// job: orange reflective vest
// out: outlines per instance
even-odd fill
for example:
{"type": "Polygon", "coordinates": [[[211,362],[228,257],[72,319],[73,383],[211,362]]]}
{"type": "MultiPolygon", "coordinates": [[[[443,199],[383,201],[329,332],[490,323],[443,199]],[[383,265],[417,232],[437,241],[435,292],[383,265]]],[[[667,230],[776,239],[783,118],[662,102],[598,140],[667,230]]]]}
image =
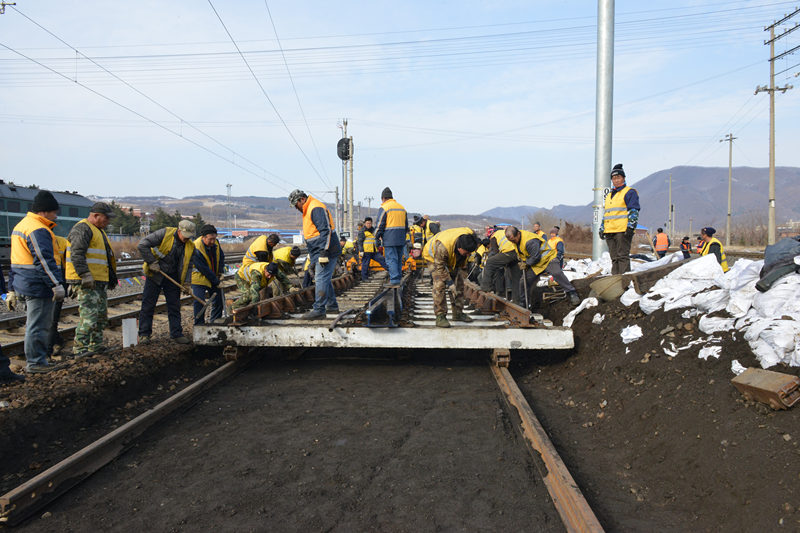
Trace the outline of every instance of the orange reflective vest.
{"type": "Polygon", "coordinates": [[[658,252],[665,252],[668,250],[669,242],[668,236],[662,232],[657,234],[655,238],[655,250],[658,252]]]}

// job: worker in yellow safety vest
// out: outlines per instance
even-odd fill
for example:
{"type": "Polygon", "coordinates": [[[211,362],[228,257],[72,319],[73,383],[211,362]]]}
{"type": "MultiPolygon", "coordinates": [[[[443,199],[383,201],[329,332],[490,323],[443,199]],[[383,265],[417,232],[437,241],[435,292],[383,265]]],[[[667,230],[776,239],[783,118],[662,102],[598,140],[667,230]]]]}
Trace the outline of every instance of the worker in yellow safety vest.
{"type": "Polygon", "coordinates": [[[239,268],[236,278],[237,286],[241,296],[232,304],[232,309],[237,309],[260,301],[267,296],[262,294],[262,290],[266,288],[278,271],[278,267],[275,263],[257,262],[239,268]]]}
{"type": "Polygon", "coordinates": [[[612,261],[612,274],[622,274],[630,270],[630,249],[637,225],[640,211],[640,206],[638,192],[625,184],[626,175],[622,164],[616,164],[611,172],[611,180],[613,187],[605,196],[603,221],[598,230],[601,239],[606,241],[612,261]]]}
{"type": "MultiPolygon", "coordinates": [[[[217,237],[218,233],[216,227],[210,224],[204,224],[200,230],[200,236],[194,240],[193,265],[194,269],[191,276],[192,295],[201,300],[212,297],[209,319],[212,322],[222,317],[223,304],[221,292],[219,288],[225,268],[225,256],[217,237]]],[[[194,325],[200,325],[205,324],[205,309],[203,304],[195,300],[193,305],[194,317],[194,325]]]]}
{"type": "Polygon", "coordinates": [[[492,291],[504,298],[507,296],[506,270],[510,277],[510,286],[512,294],[512,298],[515,303],[520,303],[519,283],[521,274],[518,265],[518,259],[515,245],[507,239],[504,230],[500,229],[493,232],[490,238],[489,255],[484,264],[484,270],[480,288],[485,291],[492,291]]]}
{"type": "Polygon", "coordinates": [[[170,335],[174,342],[188,345],[191,341],[183,335],[180,310],[180,293],[183,284],[189,281],[194,250],[195,224],[188,220],[181,220],[177,227],[168,227],[160,229],[139,240],[138,249],[144,262],[143,270],[146,277],[142,295],[142,305],[139,317],[139,343],[147,343],[151,340],[153,315],[159,294],[163,291],[168,313],[170,335]],[[169,276],[175,283],[169,280],[164,276],[169,276]]]}
{"type": "Polygon", "coordinates": [[[564,274],[558,263],[554,260],[557,256],[557,250],[551,247],[544,238],[532,232],[521,230],[509,225],[504,232],[507,239],[515,245],[519,261],[519,266],[525,277],[525,281],[520,283],[520,292],[523,292],[526,285],[528,290],[527,297],[527,305],[534,309],[541,306],[541,293],[536,288],[540,275],[544,272],[552,276],[556,283],[563,288],[573,305],[580,303],[580,299],[575,288],[564,274]]]}
{"type": "Polygon", "coordinates": [[[722,268],[723,272],[727,272],[729,269],[724,249],[722,243],[716,238],[712,236],[717,232],[713,227],[705,227],[701,229],[701,237],[704,242],[699,255],[704,256],[710,254],[714,255],[722,268]]]}
{"type": "Polygon", "coordinates": [[[477,249],[479,242],[477,237],[472,229],[465,227],[459,227],[442,231],[433,236],[423,248],[423,258],[432,265],[434,311],[436,316],[436,326],[446,328],[451,327],[447,317],[446,296],[445,291],[448,284],[453,280],[452,315],[453,320],[471,322],[471,318],[463,312],[464,302],[464,281],[467,276],[466,265],[469,254],[477,249]]]}
{"type": "Polygon", "coordinates": [[[563,269],[563,265],[565,250],[565,245],[563,239],[559,235],[560,228],[557,226],[555,226],[550,230],[549,235],[548,244],[551,248],[555,249],[557,253],[556,257],[556,261],[558,261],[560,267],[563,269]]]}
{"type": "Polygon", "coordinates": [[[379,250],[379,245],[373,227],[373,221],[371,217],[366,217],[361,231],[358,236],[358,245],[361,252],[361,275],[362,281],[368,280],[370,269],[370,261],[374,260],[385,270],[389,271],[386,262],[379,250]]]}
{"type": "Polygon", "coordinates": [[[255,262],[272,262],[272,257],[273,249],[280,241],[280,236],[274,233],[267,235],[261,235],[254,240],[248,248],[242,260],[242,266],[247,266],[255,262]]]}

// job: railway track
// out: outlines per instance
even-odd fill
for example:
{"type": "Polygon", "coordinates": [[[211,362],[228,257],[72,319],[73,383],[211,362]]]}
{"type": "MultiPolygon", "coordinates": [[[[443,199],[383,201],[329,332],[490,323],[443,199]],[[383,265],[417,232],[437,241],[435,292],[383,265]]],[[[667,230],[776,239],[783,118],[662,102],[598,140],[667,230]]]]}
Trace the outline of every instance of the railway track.
{"type": "Polygon", "coordinates": [[[433,328],[433,304],[429,281],[406,277],[402,289],[388,288],[382,275],[374,275],[370,281],[360,284],[349,274],[336,280],[340,311],[318,321],[299,321],[297,315],[313,300],[313,287],[287,296],[270,299],[236,313],[229,325],[212,328],[195,328],[195,340],[226,337],[218,345],[225,348],[230,360],[215,371],[121,427],[0,497],[0,522],[15,524],[41,509],[130,447],[136,438],[149,429],[163,425],[170,414],[194,402],[211,388],[237,375],[265,354],[254,349],[258,345],[280,346],[284,343],[284,354],[322,347],[338,347],[337,343],[319,332],[324,331],[349,341],[343,346],[349,350],[358,346],[364,337],[374,345],[379,338],[400,337],[408,347],[422,351],[436,343],[431,335],[447,333],[447,341],[440,348],[461,349],[465,341],[474,345],[481,337],[495,344],[488,362],[493,376],[507,403],[508,412],[547,488],[553,505],[568,531],[603,531],[601,526],[507,368],[511,355],[509,348],[526,347],[526,339],[537,339],[541,347],[566,346],[564,328],[550,328],[538,316],[532,319],[526,311],[500,298],[482,292],[475,286],[468,286],[466,293],[472,322],[453,322],[453,328],[444,332],[439,328],[433,328]],[[240,341],[259,332],[263,334],[250,346],[240,341]],[[309,342],[302,342],[292,334],[301,328],[309,342]],[[234,331],[243,332],[244,337],[237,339],[227,335],[234,331]],[[360,331],[356,336],[346,336],[354,330],[360,331]],[[285,344],[284,337],[295,340],[285,344]]]}
{"type": "MultiPolygon", "coordinates": [[[[118,279],[123,279],[143,275],[142,265],[143,263],[141,259],[133,259],[129,260],[121,260],[117,262],[117,275],[118,279]]],[[[233,254],[226,254],[225,258],[227,264],[231,265],[240,263],[244,255],[243,253],[237,253],[233,254]]]]}

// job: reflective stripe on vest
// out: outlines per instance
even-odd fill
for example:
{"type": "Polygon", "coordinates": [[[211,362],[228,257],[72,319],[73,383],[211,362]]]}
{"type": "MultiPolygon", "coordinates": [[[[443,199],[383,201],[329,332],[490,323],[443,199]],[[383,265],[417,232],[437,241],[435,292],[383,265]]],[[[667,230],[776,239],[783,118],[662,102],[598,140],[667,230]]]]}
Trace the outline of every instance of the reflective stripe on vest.
{"type": "Polygon", "coordinates": [[[319,236],[319,231],[311,219],[312,210],[318,207],[323,208],[328,218],[329,227],[331,234],[335,229],[335,227],[330,213],[324,203],[311,196],[308,196],[303,206],[303,230],[304,238],[308,241],[319,236]]]}
{"type": "Polygon", "coordinates": [[[438,242],[444,245],[448,253],[448,268],[454,271],[456,264],[456,255],[455,244],[458,237],[467,234],[475,234],[471,228],[464,227],[454,228],[442,231],[433,236],[428,242],[423,249],[423,256],[426,261],[434,264],[434,248],[438,242]]]}
{"type": "Polygon", "coordinates": [[[238,272],[239,277],[240,277],[248,283],[253,283],[253,273],[257,271],[261,274],[261,279],[260,286],[265,287],[267,283],[267,276],[265,272],[269,263],[265,262],[256,262],[244,267],[240,268],[238,272]]]}
{"type": "MultiPolygon", "coordinates": [[[[84,218],[75,225],[84,223],[92,230],[92,237],[85,252],[85,260],[92,276],[95,280],[105,282],[109,281],[109,254],[107,254],[105,244],[107,237],[102,229],[98,228],[84,218]]],[[[67,253],[66,258],[67,262],[65,278],[69,281],[79,281],[80,277],[75,269],[71,259],[72,250],[70,245],[67,249],[67,253]]],[[[113,251],[109,247],[112,268],[116,269],[116,263],[113,251]]]]}
{"type": "MultiPolygon", "coordinates": [[[[202,241],[202,237],[199,237],[193,241],[195,248],[205,260],[210,270],[214,271],[211,260],[206,251],[206,248],[202,241]]],[[[209,279],[196,269],[195,265],[191,277],[191,283],[195,285],[200,285],[208,287],[211,287],[211,283],[209,279]]],[[[221,272],[220,257],[220,247],[219,243],[216,243],[215,250],[215,263],[217,271],[213,273],[218,276],[221,272]]]]}
{"type": "MultiPolygon", "coordinates": [[[[26,216],[15,226],[11,234],[11,264],[13,268],[30,269],[35,269],[33,254],[31,252],[28,245],[28,241],[29,235],[35,231],[43,228],[48,231],[52,240],[52,247],[54,252],[58,249],[55,235],[51,229],[57,225],[46,218],[31,212],[27,212],[26,216]]],[[[33,239],[30,240],[40,258],[40,262],[44,271],[54,284],[58,284],[59,280],[56,272],[52,272],[38,249],[38,243],[33,239]]]]}
{"type": "MultiPolygon", "coordinates": [[[[385,229],[388,230],[394,228],[405,228],[406,224],[406,211],[403,206],[393,199],[388,199],[380,206],[384,211],[381,218],[385,217],[386,219],[385,229]]],[[[381,220],[378,221],[378,226],[380,226],[381,220]]]]}
{"type": "Polygon", "coordinates": [[[255,239],[253,243],[249,247],[242,261],[242,266],[246,266],[259,261],[256,255],[257,252],[266,252],[268,255],[267,262],[272,262],[272,251],[267,244],[267,235],[261,235],[255,239]]]}
{"type": "Polygon", "coordinates": [[[505,231],[497,231],[492,234],[491,240],[492,238],[497,242],[499,253],[505,253],[512,252],[516,250],[516,246],[510,241],[505,237],[505,231]]]}
{"type": "Polygon", "coordinates": [[[667,251],[669,246],[668,241],[668,236],[664,232],[660,233],[657,233],[656,238],[655,249],[657,252],[662,251],[667,251]]]}
{"type": "Polygon", "coordinates": [[[708,255],[710,250],[710,245],[714,243],[718,244],[720,249],[720,264],[724,272],[726,272],[729,270],[723,245],[717,238],[711,238],[711,240],[705,243],[702,248],[700,253],[702,257],[703,256],[708,255]]]}
{"type": "Polygon", "coordinates": [[[625,202],[625,196],[632,187],[626,186],[612,196],[611,191],[607,194],[604,200],[604,215],[603,219],[604,231],[607,233],[620,233],[626,231],[628,219],[628,208],[625,202]]]}
{"type": "Polygon", "coordinates": [[[371,230],[363,229],[365,237],[363,244],[364,252],[367,253],[376,252],[376,241],[374,233],[371,230]]]}
{"type": "MultiPolygon", "coordinates": [[[[168,227],[164,237],[158,247],[150,247],[151,251],[157,259],[164,259],[169,253],[173,247],[177,228],[172,227],[168,227]]],[[[189,265],[191,260],[191,256],[194,249],[194,244],[192,240],[188,239],[184,244],[184,254],[183,263],[180,276],[177,281],[181,283],[185,280],[189,265]]],[[[143,269],[144,274],[149,276],[150,272],[148,264],[144,262],[143,269]]]]}
{"type": "Polygon", "coordinates": [[[557,255],[557,250],[553,247],[538,234],[524,230],[520,230],[521,236],[519,245],[517,245],[517,250],[518,256],[521,261],[525,261],[529,256],[527,249],[527,243],[532,240],[537,241],[541,255],[539,261],[534,265],[531,268],[535,274],[540,274],[557,255]]]}

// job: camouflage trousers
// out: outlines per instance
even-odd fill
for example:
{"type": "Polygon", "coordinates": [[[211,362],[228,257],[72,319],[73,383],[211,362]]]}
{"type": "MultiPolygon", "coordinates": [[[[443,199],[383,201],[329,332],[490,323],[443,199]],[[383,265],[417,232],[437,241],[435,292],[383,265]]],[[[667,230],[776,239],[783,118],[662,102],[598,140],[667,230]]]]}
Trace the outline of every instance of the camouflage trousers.
{"type": "Polygon", "coordinates": [[[237,275],[236,278],[237,287],[240,294],[239,298],[232,304],[232,308],[235,309],[256,303],[261,300],[261,293],[262,289],[260,285],[261,276],[255,276],[256,279],[251,283],[243,279],[237,275]]]}
{"type": "Polygon", "coordinates": [[[79,306],[79,322],[75,329],[73,353],[77,354],[89,351],[96,351],[103,348],[103,332],[108,322],[107,305],[107,293],[106,288],[85,289],[78,286],[77,291],[77,298],[79,306]]]}
{"type": "MultiPolygon", "coordinates": [[[[437,316],[447,314],[447,304],[446,300],[447,284],[453,279],[447,266],[435,260],[432,273],[433,285],[433,295],[434,311],[437,316]]],[[[464,303],[464,281],[467,275],[466,268],[456,268],[455,273],[455,279],[452,287],[454,290],[450,295],[454,315],[459,314],[463,311],[464,303]]]]}

